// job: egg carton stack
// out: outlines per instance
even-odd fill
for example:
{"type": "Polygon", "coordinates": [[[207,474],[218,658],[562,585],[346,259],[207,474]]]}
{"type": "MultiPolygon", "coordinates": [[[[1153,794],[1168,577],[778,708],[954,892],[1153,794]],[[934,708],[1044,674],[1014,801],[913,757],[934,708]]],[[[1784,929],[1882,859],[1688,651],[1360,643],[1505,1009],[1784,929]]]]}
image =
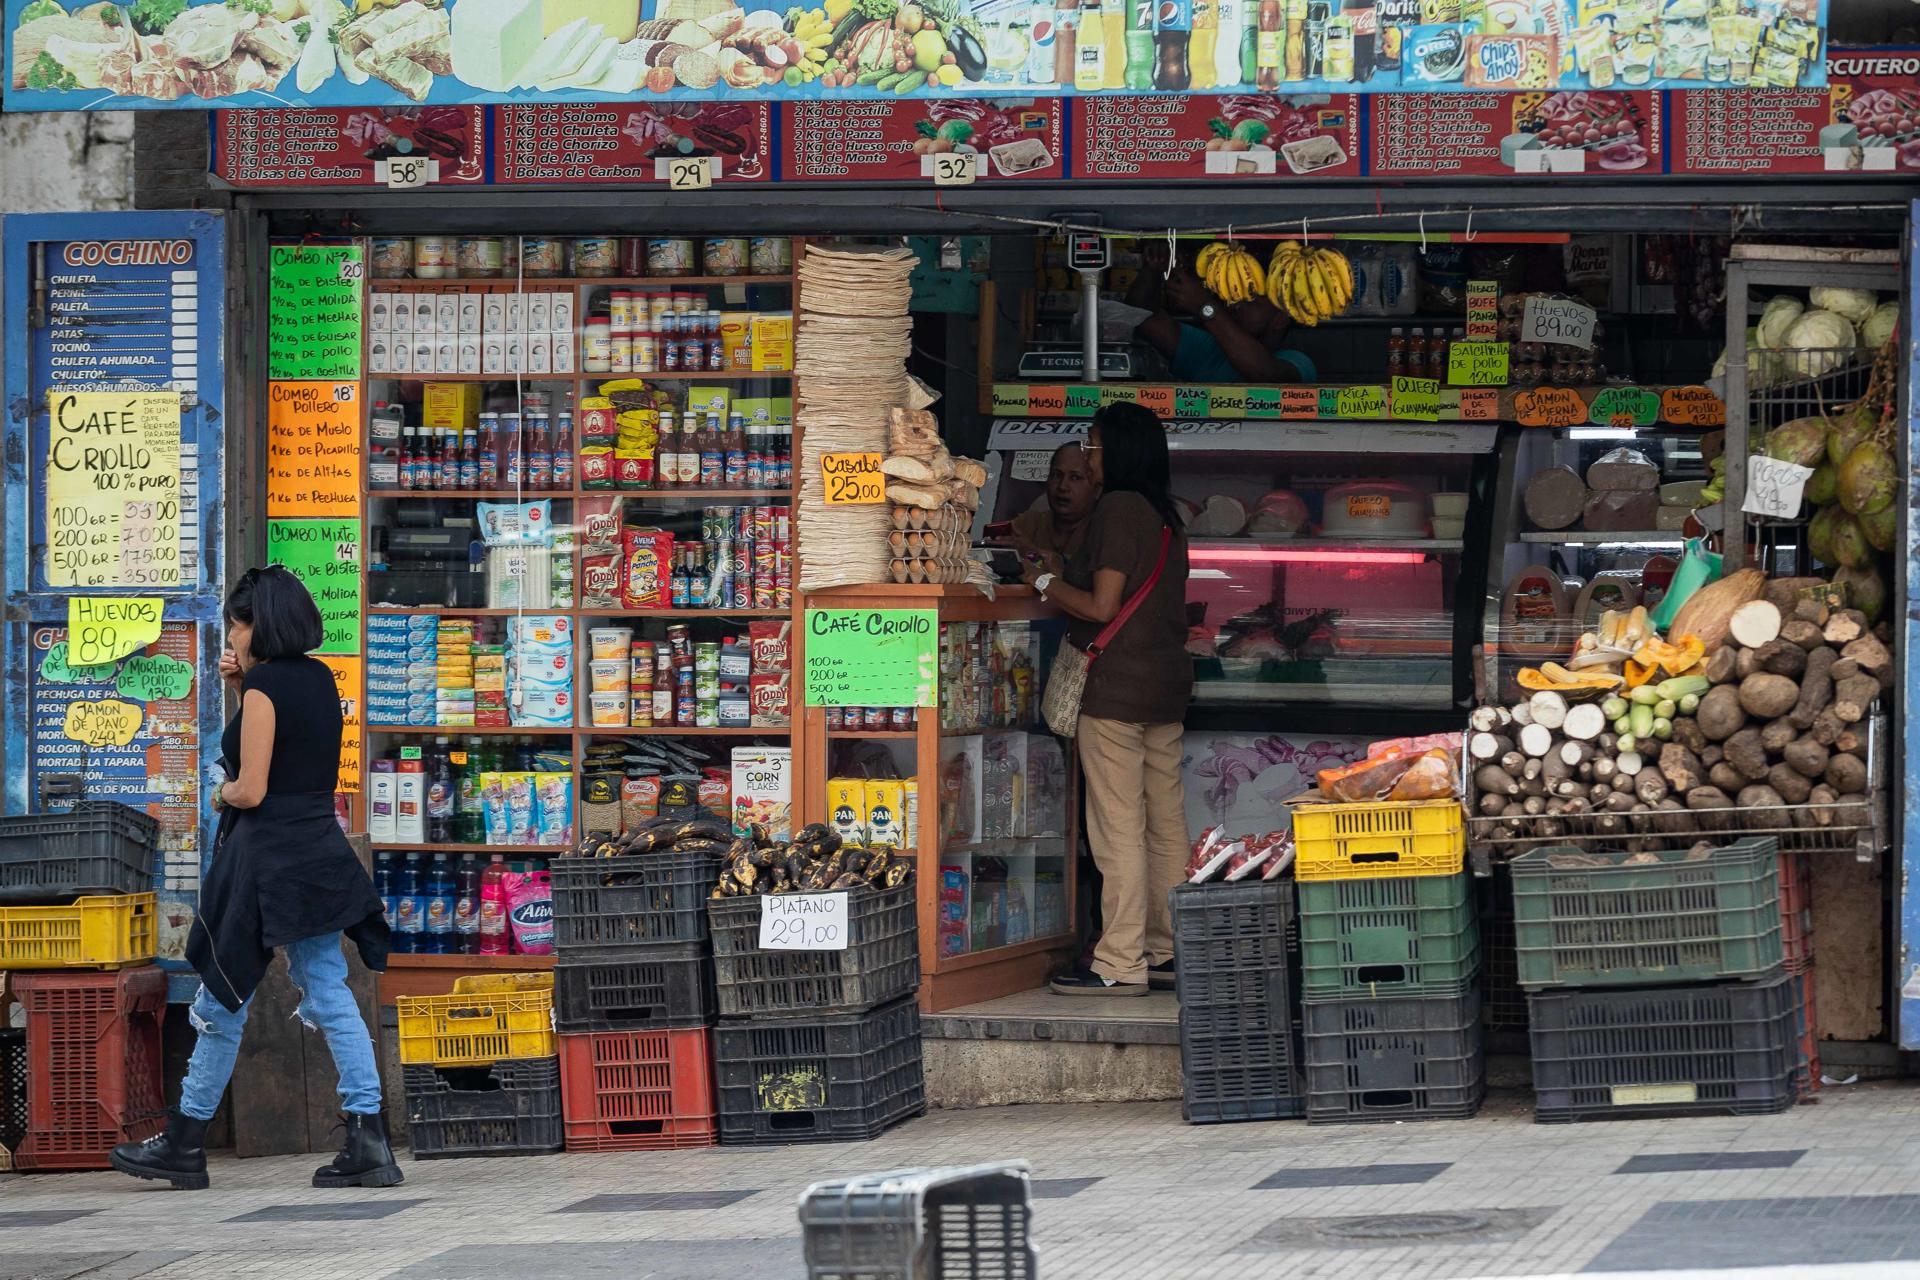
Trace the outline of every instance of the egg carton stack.
{"type": "Polygon", "coordinates": [[[798,315],[795,344],[798,407],[795,420],[802,439],[796,529],[802,591],[888,581],[890,513],[886,505],[827,505],[821,459],[828,453],[887,453],[889,444],[889,410],[897,406],[925,407],[933,399],[905,371],[911,342],[910,277],[917,258],[904,247],[832,246],[809,243],[798,265],[798,315]]]}
{"type": "Polygon", "coordinates": [[[887,498],[892,503],[890,579],[896,583],[962,583],[968,581],[973,560],[969,557],[970,531],[986,477],[985,467],[976,460],[951,455],[940,438],[934,417],[926,410],[892,409],[888,431],[890,455],[882,464],[887,498]]]}

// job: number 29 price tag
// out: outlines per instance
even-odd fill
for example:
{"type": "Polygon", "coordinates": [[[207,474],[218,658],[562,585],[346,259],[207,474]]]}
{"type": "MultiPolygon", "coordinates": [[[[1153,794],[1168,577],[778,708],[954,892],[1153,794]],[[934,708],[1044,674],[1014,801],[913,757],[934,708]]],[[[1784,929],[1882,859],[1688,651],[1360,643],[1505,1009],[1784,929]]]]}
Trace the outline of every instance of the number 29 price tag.
{"type": "Polygon", "coordinates": [[[711,188],[717,176],[718,162],[716,157],[706,156],[666,157],[656,160],[656,179],[666,181],[671,191],[697,191],[711,188]]]}
{"type": "Polygon", "coordinates": [[[763,950],[814,951],[842,951],[848,948],[848,894],[843,892],[761,895],[759,947],[763,950]]]}
{"type": "Polygon", "coordinates": [[[439,180],[439,161],[422,155],[379,160],[375,161],[375,179],[391,189],[409,189],[421,187],[439,180]]]}

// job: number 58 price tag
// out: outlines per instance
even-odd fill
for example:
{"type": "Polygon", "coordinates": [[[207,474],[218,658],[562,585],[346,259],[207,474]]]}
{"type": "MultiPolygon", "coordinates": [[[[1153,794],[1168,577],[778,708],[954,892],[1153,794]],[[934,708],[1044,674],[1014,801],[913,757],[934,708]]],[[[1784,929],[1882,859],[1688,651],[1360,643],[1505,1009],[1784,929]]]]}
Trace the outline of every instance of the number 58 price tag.
{"type": "Polygon", "coordinates": [[[410,189],[424,186],[439,179],[439,164],[437,159],[421,156],[409,157],[400,157],[375,161],[375,178],[391,189],[410,189]]]}
{"type": "Polygon", "coordinates": [[[848,894],[843,891],[830,893],[761,894],[759,946],[762,950],[839,951],[848,948],[848,894]]]}

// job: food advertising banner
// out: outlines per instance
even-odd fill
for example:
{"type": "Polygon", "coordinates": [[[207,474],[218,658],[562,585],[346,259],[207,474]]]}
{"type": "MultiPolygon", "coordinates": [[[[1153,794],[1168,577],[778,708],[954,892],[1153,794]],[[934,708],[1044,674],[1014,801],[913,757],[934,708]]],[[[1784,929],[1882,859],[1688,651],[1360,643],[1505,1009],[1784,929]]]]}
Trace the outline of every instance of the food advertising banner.
{"type": "Polygon", "coordinates": [[[236,110],[215,113],[214,169],[237,185],[297,184],[323,186],[384,185],[391,161],[425,157],[433,166],[419,185],[475,183],[485,180],[485,107],[450,106],[414,109],[288,110],[236,110]]]}
{"type": "Polygon", "coordinates": [[[760,101],[1126,94],[1536,92],[1687,87],[1785,89],[1823,84],[1827,0],[1030,0],[824,0],[816,5],[750,0],[743,7],[710,0],[353,0],[4,0],[8,111],[250,107],[380,107],[508,102],[611,102],[660,99],[760,101]]]}
{"type": "Polygon", "coordinates": [[[1049,99],[953,99],[929,102],[792,103],[782,106],[782,178],[800,181],[902,181],[937,178],[936,164],[961,161],[966,180],[1057,179],[1064,177],[1064,104],[1049,99]]]}
{"type": "Polygon", "coordinates": [[[1096,98],[1075,104],[1073,177],[1093,180],[1216,177],[1357,177],[1362,175],[1360,132],[1362,98],[1358,95],[1283,97],[1250,93],[1211,97],[1158,95],[1129,98],[1096,98]]]}
{"type": "Polygon", "coordinates": [[[1672,171],[1704,175],[1810,173],[1909,173],[1920,168],[1920,47],[1835,51],[1827,60],[1827,89],[1752,90],[1728,95],[1683,92],[1672,95],[1672,171]]]}
{"type": "Polygon", "coordinates": [[[769,181],[773,178],[771,104],[744,102],[732,103],[553,105],[501,107],[495,114],[494,180],[501,183],[642,183],[671,181],[670,162],[687,157],[712,157],[709,182],[733,184],[769,181]]]}
{"type": "Polygon", "coordinates": [[[1640,176],[1662,172],[1662,94],[1656,92],[1577,90],[1522,94],[1456,93],[1377,99],[1371,102],[1369,174],[1382,176],[1440,177],[1526,174],[1640,176]]]}

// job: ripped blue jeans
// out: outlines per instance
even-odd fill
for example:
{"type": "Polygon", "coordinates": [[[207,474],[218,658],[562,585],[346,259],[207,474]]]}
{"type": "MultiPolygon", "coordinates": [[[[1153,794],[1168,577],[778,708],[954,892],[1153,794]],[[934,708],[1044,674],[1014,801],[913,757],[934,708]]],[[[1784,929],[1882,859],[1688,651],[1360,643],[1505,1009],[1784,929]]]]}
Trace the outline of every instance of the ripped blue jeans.
{"type": "MultiPolygon", "coordinates": [[[[371,1034],[347,984],[348,966],[342,948],[342,935],[337,932],[293,943],[284,948],[292,981],[303,995],[297,1011],[303,1021],[323,1032],[336,1065],[344,1112],[369,1115],[381,1111],[381,1090],[371,1034]]],[[[251,1000],[237,1012],[230,1012],[202,987],[190,1007],[190,1021],[199,1035],[181,1091],[180,1111],[190,1118],[211,1120],[234,1070],[251,1000]]]]}

